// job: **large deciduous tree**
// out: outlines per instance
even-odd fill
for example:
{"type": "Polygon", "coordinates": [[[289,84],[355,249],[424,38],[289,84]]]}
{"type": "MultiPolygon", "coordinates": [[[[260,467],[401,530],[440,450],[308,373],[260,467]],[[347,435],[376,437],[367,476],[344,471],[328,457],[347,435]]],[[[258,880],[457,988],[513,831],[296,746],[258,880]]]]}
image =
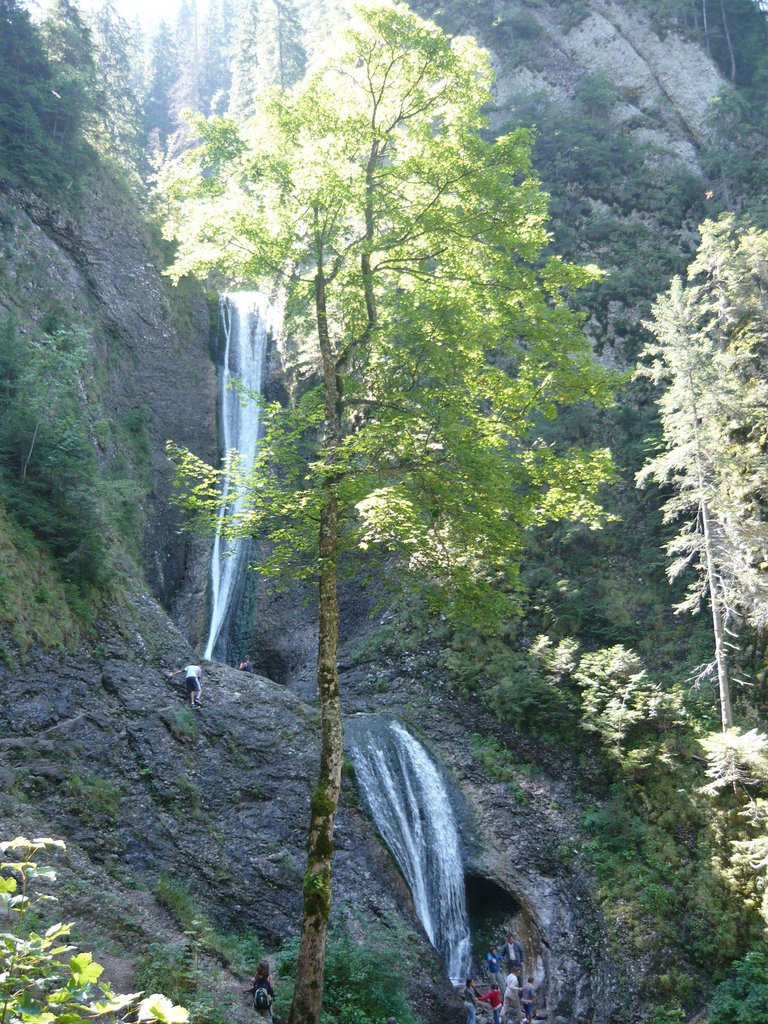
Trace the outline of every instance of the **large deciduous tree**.
{"type": "MultiPolygon", "coordinates": [[[[431,603],[458,617],[489,623],[514,612],[517,568],[527,529],[563,517],[597,522],[596,488],[610,467],[607,451],[555,450],[540,440],[536,424],[569,401],[609,401],[609,375],[598,368],[564,296],[593,275],[547,256],[546,200],[529,165],[531,139],[525,130],[488,142],[484,113],[491,82],[487,55],[468,39],[453,40],[397,3],[361,6],[335,53],[290,93],[267,97],[243,126],[222,118],[195,124],[202,144],[168,175],[169,232],[179,243],[174,273],[214,274],[233,283],[280,282],[285,291],[288,331],[315,339],[317,384],[290,410],[272,409],[255,477],[245,482],[248,512],[228,528],[246,534],[265,529],[273,541],[272,571],[285,572],[290,564],[316,575],[319,598],[318,685],[322,734],[320,775],[311,804],[308,863],[304,884],[304,913],[292,1024],[317,1024],[321,1010],[324,950],[331,895],[331,857],[342,764],[342,729],[337,664],[339,626],[337,579],[341,557],[357,548],[382,551],[431,603]]],[[[199,481],[216,478],[187,453],[177,452],[189,508],[205,517],[216,505],[215,495],[199,481]]]]}
{"type": "Polygon", "coordinates": [[[655,339],[644,348],[645,364],[640,371],[664,387],[658,399],[662,430],[661,450],[638,475],[639,484],[650,478],[672,484],[673,492],[664,505],[665,521],[683,523],[666,548],[673,558],[667,574],[674,579],[692,564],[699,570],[678,610],[696,611],[705,597],[712,615],[722,728],[727,731],[732,725],[732,704],[728,662],[729,634],[742,619],[762,631],[768,622],[768,580],[765,573],[765,554],[768,532],[763,507],[765,489],[768,484],[766,352],[765,341],[768,318],[768,234],[754,229],[742,229],[732,216],[703,224],[700,251],[689,269],[690,285],[676,278],[667,294],[658,298],[648,327],[655,339]]]}

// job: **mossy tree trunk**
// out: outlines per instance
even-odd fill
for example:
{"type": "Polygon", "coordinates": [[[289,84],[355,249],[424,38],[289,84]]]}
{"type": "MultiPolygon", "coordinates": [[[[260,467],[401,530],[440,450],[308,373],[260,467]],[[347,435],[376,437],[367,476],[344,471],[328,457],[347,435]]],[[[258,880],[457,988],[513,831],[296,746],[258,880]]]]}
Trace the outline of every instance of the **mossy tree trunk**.
{"type": "Polygon", "coordinates": [[[323,452],[327,471],[324,482],[319,534],[320,573],[319,578],[319,624],[317,677],[321,724],[321,756],[318,782],[312,797],[308,847],[308,861],[303,884],[303,918],[294,998],[288,1024],[317,1024],[321,1017],[326,940],[331,903],[331,864],[335,818],[340,792],[343,758],[343,742],[337,662],[339,635],[339,618],[337,588],[337,560],[339,509],[337,489],[338,479],[334,464],[341,439],[340,387],[328,330],[326,303],[326,278],[320,248],[315,286],[315,306],[325,388],[325,404],[323,452]]]}

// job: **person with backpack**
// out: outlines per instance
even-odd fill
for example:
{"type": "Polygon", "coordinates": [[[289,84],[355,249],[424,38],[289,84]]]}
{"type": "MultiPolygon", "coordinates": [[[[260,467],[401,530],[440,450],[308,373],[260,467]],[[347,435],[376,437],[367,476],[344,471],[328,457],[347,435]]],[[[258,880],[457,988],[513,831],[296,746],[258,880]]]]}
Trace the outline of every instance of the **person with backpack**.
{"type": "Polygon", "coordinates": [[[253,999],[252,1005],[257,1014],[266,1021],[272,1022],[272,1006],[274,995],[271,975],[268,961],[264,960],[259,963],[250,989],[253,999]]]}
{"type": "Polygon", "coordinates": [[[239,666],[239,670],[245,672],[250,673],[254,673],[254,663],[250,655],[247,655],[245,659],[241,662],[239,666]]]}

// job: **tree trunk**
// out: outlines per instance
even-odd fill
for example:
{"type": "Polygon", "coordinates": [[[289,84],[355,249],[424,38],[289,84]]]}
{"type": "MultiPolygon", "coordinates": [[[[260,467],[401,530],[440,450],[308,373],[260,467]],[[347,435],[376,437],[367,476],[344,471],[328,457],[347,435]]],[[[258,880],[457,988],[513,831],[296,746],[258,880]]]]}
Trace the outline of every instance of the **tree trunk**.
{"type": "Polygon", "coordinates": [[[324,962],[331,901],[331,865],[335,817],[340,793],[343,758],[343,740],[337,666],[339,619],[337,594],[338,478],[332,470],[341,435],[340,393],[327,326],[325,282],[321,253],[315,283],[316,316],[325,383],[325,431],[323,447],[328,473],[323,484],[324,498],[321,514],[319,545],[320,568],[319,589],[319,627],[317,675],[321,725],[321,756],[318,782],[312,796],[307,865],[303,887],[303,917],[294,997],[288,1024],[319,1024],[322,1008],[324,962]]]}
{"type": "Polygon", "coordinates": [[[735,53],[730,34],[727,17],[724,5],[723,0],[720,0],[720,9],[723,23],[723,27],[730,58],[730,80],[735,84],[736,74],[736,64],[735,53]]]}
{"type": "Polygon", "coordinates": [[[703,30],[707,54],[709,56],[711,56],[711,51],[709,33],[707,10],[707,0],[702,0],[703,30]]]}
{"type": "Polygon", "coordinates": [[[700,507],[706,565],[715,643],[715,656],[717,668],[722,730],[726,731],[732,727],[732,711],[727,660],[727,652],[725,648],[725,634],[718,594],[710,517],[706,498],[702,495],[700,507]]]}
{"type": "Polygon", "coordinates": [[[690,368],[687,375],[692,401],[700,516],[704,547],[705,568],[709,592],[715,644],[715,657],[717,668],[722,730],[727,731],[732,725],[732,713],[724,628],[718,594],[716,563],[707,495],[705,462],[700,429],[701,420],[697,404],[696,387],[690,368]]]}

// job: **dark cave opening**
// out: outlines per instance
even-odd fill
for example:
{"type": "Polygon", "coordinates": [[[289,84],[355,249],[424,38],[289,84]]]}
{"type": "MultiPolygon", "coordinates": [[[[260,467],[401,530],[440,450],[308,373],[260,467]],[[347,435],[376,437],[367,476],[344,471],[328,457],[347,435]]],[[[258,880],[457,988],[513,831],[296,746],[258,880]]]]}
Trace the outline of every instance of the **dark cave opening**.
{"type": "Polygon", "coordinates": [[[523,915],[522,906],[516,898],[492,880],[478,876],[468,875],[465,879],[467,911],[469,916],[472,939],[472,962],[479,966],[484,964],[486,955],[491,945],[495,945],[500,949],[505,941],[507,931],[518,931],[523,915]]]}

